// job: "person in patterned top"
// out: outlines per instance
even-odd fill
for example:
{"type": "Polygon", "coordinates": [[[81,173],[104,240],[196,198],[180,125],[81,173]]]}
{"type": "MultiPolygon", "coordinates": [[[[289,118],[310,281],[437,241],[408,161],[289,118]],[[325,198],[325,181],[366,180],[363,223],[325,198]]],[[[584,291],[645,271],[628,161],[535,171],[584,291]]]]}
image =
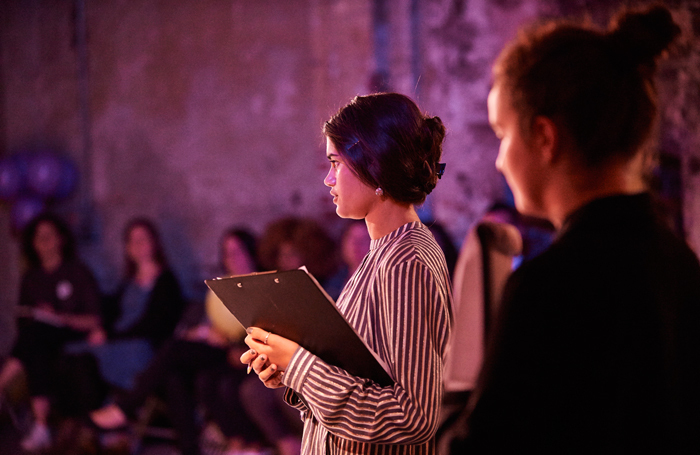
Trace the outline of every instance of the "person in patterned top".
{"type": "Polygon", "coordinates": [[[325,179],[340,217],[365,220],[371,240],[370,250],[337,299],[337,307],[366,343],[387,365],[394,384],[383,387],[368,379],[355,376],[323,360],[290,340],[254,327],[248,329],[246,342],[251,349],[241,356],[241,361],[250,365],[268,387],[286,386],[285,401],[301,412],[304,426],[301,454],[435,454],[434,441],[442,392],[443,357],[450,331],[452,297],[448,271],[443,253],[427,227],[420,222],[413,205],[422,203],[436,185],[444,167],[439,161],[445,130],[440,118],[425,116],[409,97],[392,92],[356,97],[324,125],[330,169],[325,179]]]}

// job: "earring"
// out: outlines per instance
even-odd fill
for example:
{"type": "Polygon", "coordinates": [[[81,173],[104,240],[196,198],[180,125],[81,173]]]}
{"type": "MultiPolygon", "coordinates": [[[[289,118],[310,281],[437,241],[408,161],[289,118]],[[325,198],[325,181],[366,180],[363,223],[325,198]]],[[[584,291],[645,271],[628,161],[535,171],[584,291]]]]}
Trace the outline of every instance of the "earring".
{"type": "Polygon", "coordinates": [[[375,193],[376,195],[382,197],[384,193],[382,188],[380,187],[378,187],[375,191],[375,193]]]}

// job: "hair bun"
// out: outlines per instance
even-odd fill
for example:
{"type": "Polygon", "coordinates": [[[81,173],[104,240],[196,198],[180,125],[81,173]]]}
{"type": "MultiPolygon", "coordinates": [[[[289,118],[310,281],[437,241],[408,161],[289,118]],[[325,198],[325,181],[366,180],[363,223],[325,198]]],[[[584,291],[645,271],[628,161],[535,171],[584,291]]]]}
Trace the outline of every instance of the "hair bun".
{"type": "Polygon", "coordinates": [[[425,144],[426,159],[423,163],[423,167],[420,178],[423,181],[422,190],[425,194],[430,194],[437,184],[438,178],[438,163],[442,154],[442,145],[446,132],[445,126],[439,116],[424,117],[424,125],[426,133],[425,144]]]}
{"type": "Polygon", "coordinates": [[[629,11],[624,12],[613,20],[609,29],[609,37],[613,49],[622,60],[634,64],[654,64],[655,60],[675,39],[681,31],[677,24],[673,21],[670,11],[665,6],[657,5],[645,10],[629,11]]]}
{"type": "Polygon", "coordinates": [[[439,116],[434,116],[432,117],[426,117],[424,120],[426,126],[431,133],[431,134],[436,135],[442,139],[445,134],[445,128],[443,123],[439,116]]]}

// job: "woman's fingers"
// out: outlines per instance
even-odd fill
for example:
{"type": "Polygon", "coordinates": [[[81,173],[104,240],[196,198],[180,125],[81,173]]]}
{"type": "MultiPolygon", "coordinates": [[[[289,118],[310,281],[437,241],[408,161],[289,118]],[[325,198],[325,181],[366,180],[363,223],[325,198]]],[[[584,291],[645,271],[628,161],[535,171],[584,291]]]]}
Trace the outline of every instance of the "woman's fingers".
{"type": "MultiPolygon", "coordinates": [[[[246,340],[252,339],[255,342],[267,345],[269,344],[270,339],[273,335],[268,331],[261,329],[257,327],[250,327],[246,329],[248,336],[246,340]]],[[[248,341],[245,342],[248,343],[248,341]]]]}
{"type": "Polygon", "coordinates": [[[282,380],[282,376],[283,372],[278,371],[278,367],[274,364],[270,364],[268,367],[259,373],[259,377],[268,388],[277,388],[283,386],[282,380]]]}
{"type": "Polygon", "coordinates": [[[265,354],[269,361],[277,365],[278,370],[285,370],[299,346],[296,342],[257,327],[250,327],[246,330],[248,334],[245,339],[245,343],[260,355],[265,354]]]}
{"type": "Polygon", "coordinates": [[[257,353],[254,349],[250,349],[250,350],[244,352],[240,357],[240,359],[241,363],[245,364],[249,364],[255,359],[258,354],[257,353]]]}
{"type": "Polygon", "coordinates": [[[260,375],[260,373],[268,367],[267,363],[268,359],[266,355],[262,354],[260,355],[259,355],[254,359],[250,365],[255,372],[256,374],[260,375]]]}
{"type": "MultiPolygon", "coordinates": [[[[267,355],[251,348],[240,356],[240,361],[244,364],[248,365],[248,374],[252,369],[254,371],[268,388],[277,388],[283,386],[282,379],[282,373],[277,365],[273,363],[269,363],[269,359],[267,355]]],[[[251,338],[254,334],[249,334],[247,338],[251,338]]],[[[250,342],[255,343],[255,341],[250,342]]]]}
{"type": "Polygon", "coordinates": [[[274,364],[270,364],[258,373],[259,378],[264,382],[268,381],[276,372],[278,367],[274,364]]]}

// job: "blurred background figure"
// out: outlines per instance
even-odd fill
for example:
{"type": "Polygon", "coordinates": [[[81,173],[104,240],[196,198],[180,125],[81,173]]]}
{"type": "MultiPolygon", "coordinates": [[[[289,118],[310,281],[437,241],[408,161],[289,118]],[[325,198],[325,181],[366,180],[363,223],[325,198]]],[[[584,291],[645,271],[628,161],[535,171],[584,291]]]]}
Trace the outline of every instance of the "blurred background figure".
{"type": "Polygon", "coordinates": [[[260,266],[265,270],[290,270],[305,266],[310,273],[314,276],[334,300],[339,296],[343,284],[332,278],[339,268],[339,254],[337,246],[322,225],[312,219],[292,217],[286,217],[273,222],[268,225],[260,240],[259,251],[260,266]]]}
{"type": "Polygon", "coordinates": [[[178,280],[170,269],[157,230],[151,221],[144,218],[136,218],[127,223],[123,234],[125,262],[124,278],[116,294],[106,299],[103,307],[104,331],[91,344],[73,343],[66,349],[72,354],[91,353],[97,360],[101,377],[116,393],[132,389],[137,374],[144,370],[156,349],[171,336],[183,313],[185,303],[178,280]]]}
{"type": "MultiPolygon", "coordinates": [[[[184,455],[198,455],[202,449],[200,445],[202,424],[208,423],[207,442],[216,443],[220,449],[231,453],[260,448],[260,434],[247,415],[240,398],[240,383],[246,378],[245,367],[237,360],[245,349],[243,342],[245,330],[210,290],[203,305],[200,301],[192,303],[178,327],[176,335],[164,343],[145,369],[137,378],[134,387],[127,392],[116,396],[114,402],[89,414],[92,420],[99,428],[107,430],[117,429],[138,418],[139,412],[149,397],[164,396],[168,416],[176,432],[180,451],[184,455]],[[205,415],[199,415],[200,404],[204,407],[205,415]],[[229,358],[236,359],[235,363],[229,363],[229,358]]],[[[255,237],[247,229],[232,227],[223,234],[219,246],[220,263],[219,276],[248,274],[257,271],[255,237]]]]}
{"type": "Polygon", "coordinates": [[[451,278],[454,276],[454,271],[458,256],[458,251],[450,235],[440,222],[434,220],[425,222],[426,226],[428,227],[444,254],[449,273],[451,278]]]}
{"type": "Polygon", "coordinates": [[[370,248],[371,239],[367,230],[366,223],[362,220],[351,220],[345,226],[341,234],[340,243],[341,266],[336,275],[336,280],[340,281],[341,288],[357,269],[366,255],[370,248]]]}
{"type": "Polygon", "coordinates": [[[65,222],[56,216],[49,214],[41,214],[29,223],[22,233],[22,246],[27,268],[22,278],[19,300],[19,332],[11,357],[4,361],[0,375],[0,392],[20,370],[25,369],[31,400],[31,406],[34,422],[28,435],[21,441],[23,450],[34,451],[49,448],[52,440],[48,424],[51,403],[59,399],[60,373],[64,347],[69,341],[82,340],[89,345],[100,342],[102,333],[100,315],[100,293],[92,273],[76,256],[73,236],[65,222]]]}
{"type": "MultiPolygon", "coordinates": [[[[241,385],[240,396],[247,415],[254,422],[267,444],[274,448],[278,455],[298,455],[300,451],[303,426],[298,413],[284,402],[284,389],[269,389],[256,376],[251,374],[246,377],[241,385]]],[[[230,362],[240,362],[240,356],[236,358],[230,358],[230,362]]],[[[229,455],[235,455],[234,451],[229,455]]]]}

